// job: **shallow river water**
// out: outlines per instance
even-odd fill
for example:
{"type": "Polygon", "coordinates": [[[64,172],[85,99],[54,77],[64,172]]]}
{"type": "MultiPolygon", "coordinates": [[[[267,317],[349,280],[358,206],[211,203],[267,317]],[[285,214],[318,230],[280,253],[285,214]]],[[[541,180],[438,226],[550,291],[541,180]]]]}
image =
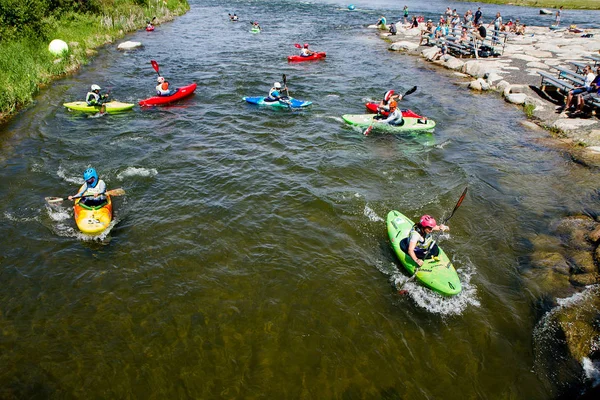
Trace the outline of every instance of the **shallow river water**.
{"type": "MultiPolygon", "coordinates": [[[[543,312],[540,295],[523,275],[533,237],[548,232],[551,222],[574,213],[598,214],[598,175],[542,144],[548,133],[522,127],[523,112],[494,95],[476,95],[459,86],[457,78],[432,68],[420,59],[393,53],[366,27],[383,13],[400,15],[400,2],[392,13],[385,1],[355,2],[364,11],[348,12],[343,2],[245,1],[220,2],[192,0],[189,13],[149,33],[140,31],[125,38],[145,44],[139,51],[118,52],[115,45],[107,46],[76,75],[58,81],[42,91],[34,105],[0,128],[0,280],[0,398],[282,398],[545,399],[558,395],[562,386],[541,372],[534,355],[532,333],[543,312]],[[384,219],[393,208],[415,219],[424,213],[447,218],[465,186],[470,189],[441,243],[458,270],[465,290],[455,298],[443,298],[411,282],[406,295],[399,295],[393,284],[408,279],[390,248],[384,219]],[[400,104],[438,121],[434,135],[365,135],[342,122],[342,113],[365,113],[364,103],[392,88],[402,92],[415,85],[419,89],[400,104]],[[43,197],[75,194],[84,169],[93,165],[110,188],[124,187],[127,196],[114,198],[115,222],[109,233],[94,241],[77,232],[69,203],[48,208],[43,197]],[[136,102],[152,94],[156,75],[149,62],[154,58],[172,86],[198,82],[197,94],[175,105],[92,118],[65,110],[61,103],[82,99],[90,84],[97,83],[122,102],[136,102]],[[286,74],[291,96],[315,103],[301,111],[255,107],[242,101],[242,97],[263,95],[286,74]],[[285,56],[296,53],[295,42],[328,52],[324,61],[288,65],[285,56]],[[265,30],[260,34],[249,34],[250,20],[258,20],[265,30]],[[226,13],[238,13],[241,22],[230,23],[226,13]]],[[[435,16],[449,4],[464,12],[470,3],[408,2],[410,9],[435,16]]],[[[573,12],[583,25],[599,18],[573,12]]],[[[518,9],[534,23],[537,9],[518,9]]],[[[500,6],[482,5],[490,16],[500,6]]]]}

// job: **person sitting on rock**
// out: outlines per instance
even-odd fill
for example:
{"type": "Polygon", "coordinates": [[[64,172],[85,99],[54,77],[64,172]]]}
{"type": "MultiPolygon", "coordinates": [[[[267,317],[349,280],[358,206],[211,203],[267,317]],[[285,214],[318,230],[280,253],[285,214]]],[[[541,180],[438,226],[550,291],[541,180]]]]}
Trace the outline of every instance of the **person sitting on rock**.
{"type": "Polygon", "coordinates": [[[382,15],[378,21],[376,25],[379,27],[383,29],[385,29],[386,25],[387,22],[385,17],[382,15]]]}
{"type": "Polygon", "coordinates": [[[397,29],[395,23],[392,22],[389,27],[389,31],[391,35],[396,35],[397,33],[397,29]]]}
{"type": "Polygon", "coordinates": [[[416,28],[420,25],[419,24],[417,16],[413,16],[410,26],[409,25],[408,29],[416,28]]]}
{"type": "Polygon", "coordinates": [[[434,30],[432,20],[428,20],[426,24],[425,30],[421,30],[421,36],[419,44],[421,46],[424,40],[429,41],[429,40],[434,38],[434,30]]]}
{"type": "Polygon", "coordinates": [[[558,107],[558,110],[563,111],[575,106],[575,96],[584,93],[591,92],[593,91],[592,84],[595,80],[597,76],[592,73],[592,68],[588,65],[586,65],[583,70],[584,78],[584,82],[582,86],[577,86],[568,92],[567,99],[565,106],[558,107]]]}
{"type": "Polygon", "coordinates": [[[582,115],[585,104],[588,100],[600,100],[600,64],[596,70],[597,74],[596,76],[590,85],[590,87],[587,92],[581,93],[576,96],[575,100],[576,104],[576,111],[571,116],[577,116],[582,115]]]}

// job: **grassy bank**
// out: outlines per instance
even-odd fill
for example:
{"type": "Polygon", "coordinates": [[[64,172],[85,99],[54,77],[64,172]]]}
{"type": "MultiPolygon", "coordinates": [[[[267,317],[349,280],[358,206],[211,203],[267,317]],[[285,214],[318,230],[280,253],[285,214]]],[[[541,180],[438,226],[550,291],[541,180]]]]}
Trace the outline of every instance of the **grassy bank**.
{"type": "MultiPolygon", "coordinates": [[[[570,9],[584,9],[595,10],[600,9],[600,5],[598,0],[567,0],[563,1],[553,0],[479,0],[477,2],[495,4],[510,4],[518,6],[537,7],[545,9],[558,9],[561,5],[567,11],[570,9]]],[[[462,2],[467,0],[458,0],[462,2]]]]}
{"type": "Polygon", "coordinates": [[[39,88],[56,78],[75,71],[95,53],[94,49],[145,26],[147,21],[156,16],[155,23],[164,22],[184,13],[190,8],[186,0],[89,0],[87,9],[78,8],[79,1],[73,1],[66,7],[59,9],[41,9],[35,6],[36,1],[24,2],[27,6],[14,6],[22,0],[0,0],[0,72],[0,85],[3,89],[0,93],[0,121],[4,121],[21,108],[31,103],[39,88]],[[60,57],[52,55],[48,50],[48,44],[53,39],[60,39],[68,43],[69,51],[60,57]]]}

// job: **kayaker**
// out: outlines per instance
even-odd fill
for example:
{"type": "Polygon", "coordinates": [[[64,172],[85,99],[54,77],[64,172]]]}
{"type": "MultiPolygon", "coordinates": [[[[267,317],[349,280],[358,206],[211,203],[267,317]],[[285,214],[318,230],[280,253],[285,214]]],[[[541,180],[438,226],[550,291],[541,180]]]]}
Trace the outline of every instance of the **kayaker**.
{"type": "Polygon", "coordinates": [[[282,101],[283,99],[284,101],[286,96],[283,96],[282,93],[283,90],[287,90],[287,86],[283,89],[280,82],[275,82],[273,86],[270,90],[268,95],[265,99],[264,101],[267,102],[282,101]]]}
{"type": "Polygon", "coordinates": [[[262,29],[257,21],[254,21],[253,24],[253,29],[258,29],[260,32],[262,29]]]}
{"type": "Polygon", "coordinates": [[[300,56],[305,57],[306,57],[310,56],[316,52],[309,50],[309,45],[308,43],[304,43],[302,50],[301,48],[300,56]]]}
{"type": "Polygon", "coordinates": [[[378,106],[378,115],[374,118],[377,119],[381,119],[386,118],[382,116],[383,111],[384,112],[389,112],[390,108],[389,104],[392,100],[396,101],[396,102],[401,100],[402,99],[402,95],[396,94],[395,95],[394,90],[388,90],[384,95],[383,99],[381,101],[378,106]]]}
{"type": "Polygon", "coordinates": [[[84,171],[83,176],[85,181],[77,193],[77,194],[68,197],[69,201],[82,196],[90,196],[88,197],[83,197],[80,201],[81,204],[92,207],[103,205],[108,200],[104,194],[106,191],[106,185],[104,181],[99,178],[95,168],[89,168],[84,171]]]}
{"type": "Polygon", "coordinates": [[[389,102],[389,113],[388,117],[384,119],[380,119],[379,122],[385,123],[396,126],[401,126],[404,122],[402,112],[397,107],[397,103],[394,99],[389,102]]]}
{"type": "Polygon", "coordinates": [[[157,79],[158,84],[156,87],[156,91],[158,96],[169,96],[171,93],[169,89],[169,85],[168,81],[166,81],[164,77],[160,76],[157,79]]]}
{"type": "Polygon", "coordinates": [[[107,93],[103,94],[100,94],[101,87],[95,84],[92,84],[90,89],[92,90],[86,94],[86,103],[90,106],[100,106],[100,113],[104,113],[106,106],[103,104],[107,102],[109,96],[107,93]]]}
{"type": "Polygon", "coordinates": [[[147,21],[147,24],[146,29],[148,30],[152,30],[154,29],[154,25],[149,21],[147,21]]]}
{"type": "Polygon", "coordinates": [[[435,257],[439,255],[439,247],[434,243],[432,249],[428,252],[429,248],[432,244],[433,240],[431,233],[434,231],[444,231],[449,229],[449,227],[445,225],[437,225],[435,219],[429,215],[423,215],[418,223],[414,225],[409,234],[407,240],[401,240],[401,249],[406,252],[419,266],[423,266],[424,260],[426,254],[430,257],[435,257]]]}

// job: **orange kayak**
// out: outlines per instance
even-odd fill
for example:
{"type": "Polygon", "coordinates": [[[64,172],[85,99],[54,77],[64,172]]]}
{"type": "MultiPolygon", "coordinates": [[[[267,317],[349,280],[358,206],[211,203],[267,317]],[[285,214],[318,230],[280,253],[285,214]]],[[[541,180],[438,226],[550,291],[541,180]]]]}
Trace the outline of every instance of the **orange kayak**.
{"type": "Polygon", "coordinates": [[[107,195],[107,202],[102,205],[90,207],[84,204],[80,203],[80,199],[75,199],[74,208],[75,221],[81,232],[88,234],[100,234],[108,228],[112,220],[112,204],[111,197],[107,195]]]}

